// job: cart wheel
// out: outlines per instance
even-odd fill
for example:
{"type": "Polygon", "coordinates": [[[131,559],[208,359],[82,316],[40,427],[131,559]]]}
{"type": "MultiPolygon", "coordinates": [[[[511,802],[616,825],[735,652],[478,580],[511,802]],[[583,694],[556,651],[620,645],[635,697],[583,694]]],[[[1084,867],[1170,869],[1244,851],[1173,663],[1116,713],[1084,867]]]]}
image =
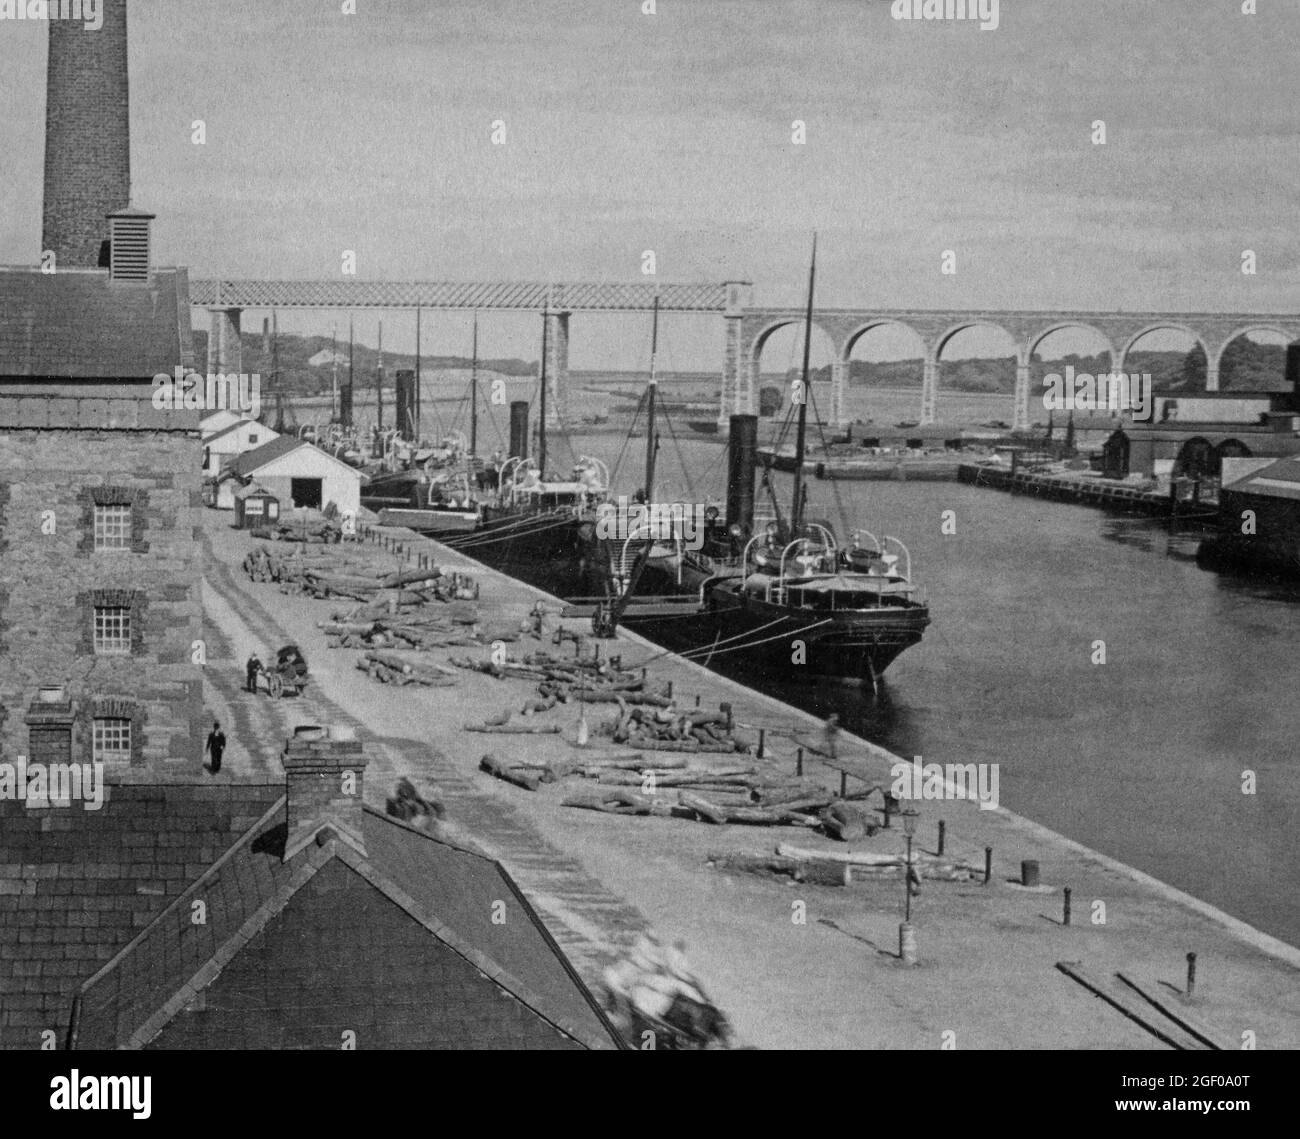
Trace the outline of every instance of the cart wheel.
{"type": "Polygon", "coordinates": [[[281,697],[283,690],[283,682],[280,676],[276,673],[270,673],[268,676],[268,687],[269,695],[274,698],[281,697]]]}

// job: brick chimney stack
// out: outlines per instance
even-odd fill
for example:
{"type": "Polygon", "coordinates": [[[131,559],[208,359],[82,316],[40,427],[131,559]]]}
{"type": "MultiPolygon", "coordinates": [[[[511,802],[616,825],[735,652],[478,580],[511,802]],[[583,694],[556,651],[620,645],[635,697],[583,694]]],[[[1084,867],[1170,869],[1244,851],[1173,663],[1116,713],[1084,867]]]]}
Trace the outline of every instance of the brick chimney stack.
{"type": "Polygon", "coordinates": [[[130,185],[127,0],[102,0],[102,27],[89,31],[82,20],[56,19],[49,20],[42,249],[56,253],[55,269],[108,267],[101,256],[109,235],[108,215],[130,205],[130,185]]]}
{"type": "Polygon", "coordinates": [[[286,773],[287,829],[284,858],[286,862],[314,841],[326,828],[364,855],[363,820],[363,774],[367,763],[360,740],[337,738],[341,733],[323,728],[300,728],[286,744],[283,760],[286,773]]]}

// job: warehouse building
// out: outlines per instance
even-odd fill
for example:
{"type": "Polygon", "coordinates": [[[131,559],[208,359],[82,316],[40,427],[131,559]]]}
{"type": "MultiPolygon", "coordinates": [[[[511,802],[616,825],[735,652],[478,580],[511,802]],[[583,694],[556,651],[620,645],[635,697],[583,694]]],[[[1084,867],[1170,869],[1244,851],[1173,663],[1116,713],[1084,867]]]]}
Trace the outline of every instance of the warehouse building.
{"type": "Polygon", "coordinates": [[[303,507],[326,511],[332,503],[342,515],[356,517],[360,509],[360,488],[364,477],[361,472],[310,443],[290,436],[280,436],[272,441],[233,460],[228,469],[243,482],[255,481],[278,499],[283,509],[303,507]]]}

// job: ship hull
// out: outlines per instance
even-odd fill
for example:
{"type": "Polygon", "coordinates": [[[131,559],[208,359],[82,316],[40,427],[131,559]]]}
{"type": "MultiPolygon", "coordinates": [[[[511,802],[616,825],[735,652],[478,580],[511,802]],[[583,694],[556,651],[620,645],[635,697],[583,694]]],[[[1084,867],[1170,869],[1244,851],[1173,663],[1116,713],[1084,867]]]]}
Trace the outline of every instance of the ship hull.
{"type": "Polygon", "coordinates": [[[677,652],[691,652],[692,658],[702,664],[718,663],[780,683],[829,683],[858,687],[873,687],[902,652],[920,642],[930,621],[928,606],[914,603],[832,613],[778,606],[743,594],[739,589],[725,584],[707,590],[704,608],[691,617],[682,616],[637,618],[634,609],[624,615],[624,624],[677,652]]]}
{"type": "Polygon", "coordinates": [[[553,593],[570,593],[578,582],[577,571],[580,548],[579,531],[580,520],[570,511],[546,511],[538,513],[497,512],[490,509],[473,531],[448,528],[417,529],[420,533],[488,566],[553,593]]]}

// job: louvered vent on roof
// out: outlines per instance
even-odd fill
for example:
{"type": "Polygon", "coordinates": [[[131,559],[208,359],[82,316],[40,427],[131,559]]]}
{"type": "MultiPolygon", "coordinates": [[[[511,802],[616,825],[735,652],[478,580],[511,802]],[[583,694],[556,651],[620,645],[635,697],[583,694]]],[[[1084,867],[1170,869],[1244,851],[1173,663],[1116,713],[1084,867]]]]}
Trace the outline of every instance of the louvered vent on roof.
{"type": "Polygon", "coordinates": [[[110,231],[110,278],[114,280],[135,281],[148,281],[150,273],[150,257],[151,223],[156,215],[133,209],[126,209],[109,215],[110,231]]]}

